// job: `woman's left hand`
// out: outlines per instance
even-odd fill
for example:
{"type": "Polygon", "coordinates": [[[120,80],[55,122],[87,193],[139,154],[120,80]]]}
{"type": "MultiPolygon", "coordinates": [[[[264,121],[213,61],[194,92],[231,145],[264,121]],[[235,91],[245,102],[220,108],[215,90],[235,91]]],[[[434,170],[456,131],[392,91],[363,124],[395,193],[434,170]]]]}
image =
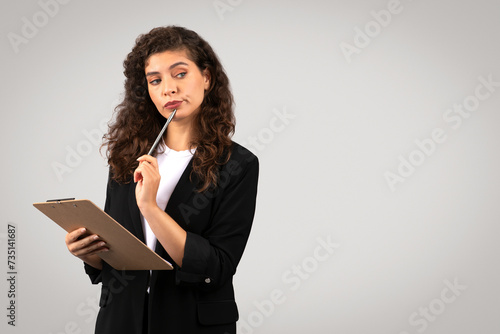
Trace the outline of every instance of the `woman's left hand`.
{"type": "Polygon", "coordinates": [[[141,211],[149,207],[157,207],[156,198],[161,176],[160,177],[157,159],[148,155],[144,155],[137,159],[139,161],[139,165],[134,172],[134,182],[137,183],[135,191],[137,204],[141,211]]]}

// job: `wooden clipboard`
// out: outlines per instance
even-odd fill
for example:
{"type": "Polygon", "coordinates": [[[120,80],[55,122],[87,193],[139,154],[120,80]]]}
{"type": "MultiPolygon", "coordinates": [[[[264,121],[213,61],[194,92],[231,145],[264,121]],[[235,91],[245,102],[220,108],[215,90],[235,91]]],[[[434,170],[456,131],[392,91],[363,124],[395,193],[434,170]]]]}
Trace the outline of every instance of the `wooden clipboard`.
{"type": "Polygon", "coordinates": [[[83,198],[82,200],[58,200],[32,204],[39,210],[68,232],[84,227],[92,234],[97,234],[106,242],[110,251],[98,254],[102,259],[114,268],[118,270],[169,270],[173,269],[172,265],[153,251],[146,245],[92,202],[83,198]]]}

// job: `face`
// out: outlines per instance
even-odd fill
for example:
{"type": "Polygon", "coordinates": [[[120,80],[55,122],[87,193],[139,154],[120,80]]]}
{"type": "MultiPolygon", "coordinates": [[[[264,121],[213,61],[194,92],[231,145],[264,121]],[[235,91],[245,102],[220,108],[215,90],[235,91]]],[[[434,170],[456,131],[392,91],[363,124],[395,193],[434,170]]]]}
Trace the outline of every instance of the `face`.
{"type": "Polygon", "coordinates": [[[149,94],[158,111],[167,119],[173,110],[177,109],[176,114],[172,121],[181,122],[190,122],[199,110],[203,100],[205,91],[209,88],[210,80],[208,70],[200,71],[196,64],[188,58],[186,51],[167,51],[151,55],[146,63],[145,70],[149,94]]]}

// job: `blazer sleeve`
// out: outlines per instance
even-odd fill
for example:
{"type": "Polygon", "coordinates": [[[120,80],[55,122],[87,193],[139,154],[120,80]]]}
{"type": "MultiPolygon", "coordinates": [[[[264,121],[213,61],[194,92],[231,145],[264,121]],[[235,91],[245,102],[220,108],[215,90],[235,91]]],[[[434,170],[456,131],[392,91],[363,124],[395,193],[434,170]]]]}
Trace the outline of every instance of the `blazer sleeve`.
{"type": "Polygon", "coordinates": [[[212,291],[219,288],[231,279],[241,258],[249,236],[255,212],[259,166],[257,157],[245,149],[245,154],[239,155],[239,159],[230,161],[222,168],[220,176],[220,183],[215,201],[215,208],[208,229],[201,235],[190,232],[187,232],[182,268],[176,267],[176,280],[178,284],[197,284],[201,290],[212,291]]]}
{"type": "Polygon", "coordinates": [[[84,268],[86,273],[89,277],[92,283],[93,284],[97,284],[101,282],[102,281],[101,270],[95,268],[91,266],[84,262],[84,268]]]}

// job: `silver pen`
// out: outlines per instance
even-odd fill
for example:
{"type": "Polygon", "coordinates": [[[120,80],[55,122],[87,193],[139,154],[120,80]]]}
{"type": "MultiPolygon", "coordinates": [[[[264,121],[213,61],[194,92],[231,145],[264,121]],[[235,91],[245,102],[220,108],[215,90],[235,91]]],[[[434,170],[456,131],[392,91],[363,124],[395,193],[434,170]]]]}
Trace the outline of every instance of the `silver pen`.
{"type": "Polygon", "coordinates": [[[148,153],[148,155],[152,156],[165,131],[166,130],[169,123],[170,123],[174,116],[176,112],[176,109],[174,109],[170,116],[168,118],[165,124],[159,134],[148,153]]]}

